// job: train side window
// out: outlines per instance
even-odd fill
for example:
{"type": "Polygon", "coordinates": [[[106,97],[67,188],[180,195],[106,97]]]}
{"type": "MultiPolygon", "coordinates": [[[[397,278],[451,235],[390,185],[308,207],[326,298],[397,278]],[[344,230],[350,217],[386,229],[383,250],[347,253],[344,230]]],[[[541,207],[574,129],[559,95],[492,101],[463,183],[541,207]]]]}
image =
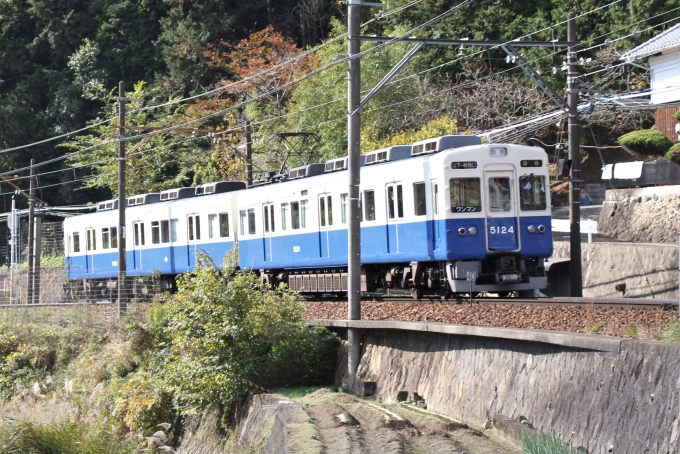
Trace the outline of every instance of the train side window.
{"type": "Polygon", "coordinates": [[[418,216],[426,215],[426,205],[425,182],[419,183],[414,183],[413,187],[414,191],[414,199],[415,215],[418,216]]]}
{"type": "Polygon", "coordinates": [[[511,193],[510,178],[506,177],[491,177],[488,179],[489,189],[489,207],[491,212],[508,212],[512,210],[511,203],[511,193]]]}
{"type": "Polygon", "coordinates": [[[110,241],[109,243],[110,238],[109,229],[107,228],[103,228],[102,231],[102,248],[105,249],[109,249],[110,245],[110,241]]]}
{"type": "Polygon", "coordinates": [[[215,228],[217,220],[217,215],[215,214],[209,214],[208,217],[208,234],[210,239],[214,237],[215,232],[215,228]]]}
{"type": "Polygon", "coordinates": [[[72,244],[73,250],[73,252],[80,252],[80,247],[79,232],[73,232],[72,238],[73,238],[72,244]]]}
{"type": "Polygon", "coordinates": [[[193,220],[194,222],[194,217],[192,216],[188,216],[188,239],[191,241],[195,240],[194,239],[194,225],[193,220]]]}
{"type": "Polygon", "coordinates": [[[526,211],[545,210],[547,205],[546,195],[545,176],[529,175],[519,177],[519,182],[520,206],[521,210],[526,211]]]}
{"type": "Polygon", "coordinates": [[[272,233],[275,231],[274,214],[274,204],[263,205],[263,215],[264,229],[266,233],[272,233]]]}
{"type": "Polygon", "coordinates": [[[300,224],[301,228],[306,228],[307,226],[307,220],[309,208],[309,204],[308,200],[302,200],[300,203],[301,209],[300,224]]]}
{"type": "Polygon", "coordinates": [[[253,209],[248,209],[248,222],[249,234],[252,234],[251,235],[256,233],[255,218],[255,210],[253,209]]]}
{"type": "Polygon", "coordinates": [[[291,225],[292,229],[299,229],[300,227],[300,206],[299,202],[291,202],[291,225]]]}
{"type": "Polygon", "coordinates": [[[159,244],[160,242],[160,222],[158,221],[153,221],[151,222],[152,244],[159,244]]]}
{"type": "Polygon", "coordinates": [[[167,220],[163,220],[161,221],[160,222],[160,231],[161,241],[162,243],[166,243],[170,242],[169,221],[167,220]]]}
{"type": "Polygon", "coordinates": [[[403,200],[402,185],[397,185],[391,184],[387,186],[387,202],[388,208],[387,213],[389,219],[399,218],[403,218],[403,200]]]}
{"type": "Polygon", "coordinates": [[[281,226],[282,230],[288,230],[290,211],[290,206],[288,203],[284,203],[282,204],[281,205],[281,226]]]}
{"type": "Polygon", "coordinates": [[[368,221],[372,221],[376,219],[375,208],[375,195],[373,190],[365,190],[363,199],[365,219],[368,221]]]}
{"type": "Polygon", "coordinates": [[[348,201],[348,194],[342,194],[340,195],[341,201],[341,223],[346,225],[347,221],[348,201]]]}
{"type": "Polygon", "coordinates": [[[240,223],[240,233],[241,235],[245,235],[245,231],[246,219],[247,215],[245,210],[241,210],[239,213],[240,223]]]}
{"type": "MultiPolygon", "coordinates": [[[[177,230],[178,220],[176,219],[172,219],[169,221],[170,233],[170,240],[173,242],[177,242],[178,238],[177,237],[177,230]]],[[[197,222],[196,224],[197,228],[199,227],[198,222],[198,215],[197,218],[197,222]]]]}
{"type": "Polygon", "coordinates": [[[229,237],[229,217],[228,213],[220,213],[219,215],[220,237],[229,237]]]}
{"type": "Polygon", "coordinates": [[[432,188],[433,208],[434,214],[438,214],[439,213],[438,206],[438,197],[439,199],[438,192],[438,185],[435,183],[432,184],[432,188]]]}
{"type": "MultiPolygon", "coordinates": [[[[200,215],[189,215],[187,218],[188,233],[188,237],[189,241],[200,240],[200,215]]],[[[176,228],[173,224],[173,233],[172,238],[173,236],[172,242],[176,241],[176,228]]]]}
{"type": "Polygon", "coordinates": [[[134,245],[137,246],[144,245],[144,223],[136,222],[134,223],[133,224],[133,235],[134,245]]]}
{"type": "Polygon", "coordinates": [[[117,249],[118,245],[117,244],[117,227],[111,227],[109,228],[110,236],[110,244],[112,249],[117,249]]]}
{"type": "Polygon", "coordinates": [[[88,251],[92,250],[96,250],[96,234],[95,236],[96,230],[94,229],[87,229],[86,233],[87,235],[87,249],[88,251]]]}
{"type": "Polygon", "coordinates": [[[450,198],[451,210],[453,213],[474,212],[481,212],[480,182],[480,178],[457,178],[455,179],[450,179],[450,198]]]}
{"type": "Polygon", "coordinates": [[[333,222],[332,215],[332,197],[329,195],[321,195],[319,198],[319,212],[320,226],[332,226],[333,222]]]}

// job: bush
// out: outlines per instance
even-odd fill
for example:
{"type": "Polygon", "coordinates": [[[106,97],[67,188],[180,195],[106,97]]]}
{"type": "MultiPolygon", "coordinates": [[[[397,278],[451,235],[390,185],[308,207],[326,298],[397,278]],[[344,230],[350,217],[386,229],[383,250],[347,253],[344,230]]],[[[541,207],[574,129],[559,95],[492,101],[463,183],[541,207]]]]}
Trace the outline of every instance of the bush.
{"type": "Polygon", "coordinates": [[[667,161],[680,163],[680,143],[677,143],[672,146],[664,156],[667,161]]]}
{"type": "Polygon", "coordinates": [[[296,294],[283,285],[273,288],[262,284],[253,272],[233,269],[234,255],[226,256],[223,268],[218,269],[207,254],[198,253],[196,270],[178,277],[178,292],[168,305],[167,332],[171,340],[167,361],[160,371],[179,411],[186,414],[200,414],[212,406],[225,416],[234,410],[240,397],[247,389],[246,380],[262,386],[290,385],[308,385],[326,381],[335,364],[336,336],[322,328],[309,328],[302,319],[304,308],[296,294]]]}
{"type": "Polygon", "coordinates": [[[618,138],[618,143],[623,146],[631,149],[636,152],[651,155],[664,155],[674,143],[662,132],[655,130],[639,130],[625,134],[618,138]]]}
{"type": "Polygon", "coordinates": [[[677,111],[676,111],[674,115],[673,114],[674,119],[680,121],[680,110],[679,110],[677,111]]]}

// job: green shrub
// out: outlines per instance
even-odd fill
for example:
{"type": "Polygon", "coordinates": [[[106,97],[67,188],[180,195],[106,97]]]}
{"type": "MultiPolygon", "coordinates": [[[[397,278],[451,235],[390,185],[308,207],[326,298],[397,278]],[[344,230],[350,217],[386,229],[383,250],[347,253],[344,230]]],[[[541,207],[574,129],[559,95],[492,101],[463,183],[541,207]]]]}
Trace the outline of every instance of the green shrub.
{"type": "Polygon", "coordinates": [[[680,163],[680,143],[677,143],[672,146],[664,156],[667,161],[672,162],[676,162],[680,163]]]}
{"type": "Polygon", "coordinates": [[[586,450],[582,448],[572,448],[563,444],[556,436],[540,434],[536,436],[529,436],[522,434],[523,454],[587,454],[586,450]]]}
{"type": "Polygon", "coordinates": [[[650,155],[664,155],[674,143],[662,132],[655,130],[639,130],[625,134],[618,138],[618,143],[623,146],[632,149],[633,151],[650,155]]]}
{"type": "Polygon", "coordinates": [[[674,119],[680,121],[680,110],[679,110],[677,111],[676,111],[674,115],[673,114],[674,119]]]}
{"type": "Polygon", "coordinates": [[[166,331],[171,340],[168,357],[159,373],[163,377],[179,411],[186,414],[199,414],[212,406],[225,416],[232,413],[240,397],[247,389],[244,379],[266,387],[311,385],[328,380],[335,363],[336,336],[323,328],[310,328],[302,319],[304,308],[297,295],[284,285],[274,288],[262,284],[253,272],[233,269],[234,255],[227,255],[223,269],[218,269],[207,254],[199,253],[196,258],[197,266],[194,271],[178,277],[178,292],[168,306],[166,331]]]}

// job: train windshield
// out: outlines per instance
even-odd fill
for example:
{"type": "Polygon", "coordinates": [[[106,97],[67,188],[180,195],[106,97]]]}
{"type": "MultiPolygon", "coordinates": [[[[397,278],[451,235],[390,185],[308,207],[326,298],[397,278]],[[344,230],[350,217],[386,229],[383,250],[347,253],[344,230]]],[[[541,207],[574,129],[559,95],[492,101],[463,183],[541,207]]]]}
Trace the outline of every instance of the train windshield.
{"type": "Polygon", "coordinates": [[[480,182],[479,178],[455,178],[450,180],[450,188],[451,210],[453,213],[476,212],[481,212],[480,182]]]}
{"type": "Polygon", "coordinates": [[[547,206],[546,195],[545,176],[529,175],[519,177],[519,183],[520,205],[522,211],[545,210],[547,206]]]}

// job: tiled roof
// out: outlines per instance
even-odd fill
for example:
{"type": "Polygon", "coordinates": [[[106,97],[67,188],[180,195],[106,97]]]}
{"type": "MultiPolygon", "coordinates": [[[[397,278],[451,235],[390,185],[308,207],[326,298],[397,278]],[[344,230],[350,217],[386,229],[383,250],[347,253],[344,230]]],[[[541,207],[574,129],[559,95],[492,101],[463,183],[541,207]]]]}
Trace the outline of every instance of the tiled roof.
{"type": "Polygon", "coordinates": [[[621,60],[632,61],[638,58],[646,57],[673,47],[680,46],[680,23],[679,23],[654,37],[633,49],[625,53],[621,56],[621,60]]]}

